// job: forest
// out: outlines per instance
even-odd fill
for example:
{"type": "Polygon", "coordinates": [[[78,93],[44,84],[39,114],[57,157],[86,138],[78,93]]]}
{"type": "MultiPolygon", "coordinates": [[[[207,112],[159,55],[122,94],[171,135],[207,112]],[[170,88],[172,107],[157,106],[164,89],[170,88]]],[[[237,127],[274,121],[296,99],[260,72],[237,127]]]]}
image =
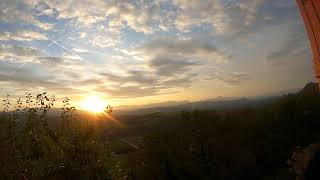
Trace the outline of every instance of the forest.
{"type": "Polygon", "coordinates": [[[238,107],[233,109],[185,110],[174,112],[160,112],[138,115],[119,115],[116,108],[108,106],[104,113],[119,120],[121,126],[106,120],[103,114],[97,116],[80,114],[76,108],[70,105],[70,99],[66,98],[58,116],[50,114],[56,100],[45,92],[37,95],[27,94],[23,98],[12,100],[9,96],[2,101],[4,108],[0,118],[0,169],[1,179],[126,179],[133,180],[138,179],[155,180],[174,179],[209,179],[226,180],[249,179],[296,179],[296,177],[303,179],[318,179],[320,171],[314,170],[315,166],[319,168],[320,140],[320,95],[318,85],[314,83],[308,83],[299,93],[286,94],[276,100],[271,104],[254,107],[238,107]],[[310,156],[315,157],[310,160],[305,160],[310,156]],[[308,165],[304,166],[304,161],[308,161],[308,165]]]}

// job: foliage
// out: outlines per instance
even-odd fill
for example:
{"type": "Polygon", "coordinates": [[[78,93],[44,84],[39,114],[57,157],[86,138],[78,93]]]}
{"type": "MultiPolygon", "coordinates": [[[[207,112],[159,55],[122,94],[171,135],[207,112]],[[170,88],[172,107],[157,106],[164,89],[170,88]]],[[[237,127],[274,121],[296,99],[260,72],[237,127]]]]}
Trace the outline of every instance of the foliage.
{"type": "MultiPolygon", "coordinates": [[[[62,112],[55,127],[49,124],[49,112],[55,102],[55,98],[44,93],[33,96],[27,93],[25,98],[17,99],[14,105],[10,102],[9,95],[3,101],[4,110],[0,120],[0,172],[3,179],[136,179],[140,180],[161,179],[205,179],[225,180],[248,179],[279,179],[283,180],[299,178],[312,179],[320,171],[313,171],[314,167],[319,167],[320,159],[320,124],[320,98],[319,89],[310,83],[299,93],[285,95],[271,105],[260,106],[255,108],[241,108],[230,110],[200,110],[166,113],[156,113],[138,116],[122,116],[122,123],[126,125],[118,128],[103,121],[92,121],[86,116],[85,120],[80,120],[76,110],[71,104],[69,98],[63,99],[62,112]],[[16,109],[10,112],[12,105],[16,109]]],[[[109,114],[113,112],[113,107],[107,106],[104,113],[109,114]]],[[[115,117],[113,122],[119,118],[115,117]]]]}
{"type": "Polygon", "coordinates": [[[74,122],[76,118],[75,107],[70,106],[70,99],[66,98],[63,102],[62,112],[60,118],[60,122],[58,127],[54,129],[49,127],[48,122],[48,113],[54,104],[55,100],[54,96],[49,97],[46,92],[33,96],[29,93],[24,97],[26,98],[17,100],[14,111],[9,111],[10,106],[9,97],[4,100],[5,107],[0,125],[1,126],[0,165],[0,172],[3,179],[42,179],[46,178],[53,179],[109,179],[107,163],[110,154],[107,142],[98,136],[95,132],[94,126],[90,124],[83,126],[74,122]]]}
{"type": "MultiPolygon", "coordinates": [[[[132,179],[166,179],[215,179],[219,180],[246,179],[295,179],[296,175],[301,176],[304,172],[297,174],[292,171],[292,167],[297,165],[297,159],[301,159],[301,153],[297,152],[297,147],[305,148],[310,144],[320,142],[320,95],[318,90],[312,86],[308,85],[305,89],[296,94],[285,95],[273,104],[259,108],[247,108],[225,111],[200,111],[182,112],[180,117],[176,117],[175,121],[179,121],[178,125],[170,126],[169,124],[164,128],[154,132],[150,135],[144,138],[143,146],[141,150],[130,155],[130,160],[131,174],[132,179]]],[[[163,122],[168,122],[163,119],[163,122]]]]}

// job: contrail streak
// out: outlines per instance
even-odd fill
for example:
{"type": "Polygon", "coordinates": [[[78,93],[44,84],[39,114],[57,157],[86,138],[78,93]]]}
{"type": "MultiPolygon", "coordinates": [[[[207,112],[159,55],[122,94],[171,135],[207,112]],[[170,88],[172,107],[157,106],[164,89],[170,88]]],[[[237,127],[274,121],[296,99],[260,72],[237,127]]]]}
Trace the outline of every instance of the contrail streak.
{"type": "Polygon", "coordinates": [[[55,44],[56,44],[65,50],[74,55],[80,58],[80,59],[88,64],[90,64],[90,63],[79,55],[70,50],[59,43],[54,40],[53,40],[49,38],[48,39],[54,43],[55,44]]]}
{"type": "MultiPolygon", "coordinates": [[[[57,39],[54,41],[58,41],[62,39],[75,32],[85,27],[81,27],[81,28],[76,29],[72,31],[57,39]]],[[[48,46],[48,47],[52,45],[53,44],[55,43],[53,42],[51,42],[48,46]]]]}
{"type": "Polygon", "coordinates": [[[15,71],[11,72],[10,75],[15,75],[13,74],[17,73],[17,71],[19,71],[22,67],[28,63],[29,62],[26,62],[24,63],[18,67],[15,71]]]}
{"type": "MultiPolygon", "coordinates": [[[[90,64],[90,63],[79,55],[75,53],[67,48],[63,46],[59,43],[56,41],[58,41],[77,31],[82,29],[85,27],[80,27],[82,28],[78,28],[70,32],[59,38],[55,40],[53,40],[49,38],[47,38],[51,41],[52,41],[48,46],[48,47],[52,45],[52,44],[56,44],[60,46],[62,48],[70,53],[73,53],[71,54],[75,55],[80,58],[80,59],[88,64],[90,64]]],[[[9,75],[13,75],[18,72],[21,68],[25,66],[28,62],[26,62],[21,65],[15,70],[10,73],[9,74],[9,75]]]]}

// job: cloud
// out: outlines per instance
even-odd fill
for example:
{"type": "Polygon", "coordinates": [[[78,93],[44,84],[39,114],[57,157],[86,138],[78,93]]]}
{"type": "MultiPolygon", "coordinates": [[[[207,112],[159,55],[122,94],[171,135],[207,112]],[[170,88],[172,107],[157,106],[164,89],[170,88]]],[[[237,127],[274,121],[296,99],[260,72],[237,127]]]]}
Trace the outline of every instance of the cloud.
{"type": "Polygon", "coordinates": [[[1,7],[0,16],[0,20],[1,22],[14,23],[27,23],[35,26],[41,28],[39,29],[48,30],[52,29],[54,25],[46,22],[43,22],[37,19],[37,18],[33,12],[34,6],[33,1],[29,1],[9,0],[2,0],[0,3],[0,9],[1,7]]]}
{"type": "Polygon", "coordinates": [[[181,75],[182,76],[168,78],[161,82],[161,83],[160,87],[165,88],[175,88],[178,90],[175,92],[179,92],[181,89],[179,91],[179,88],[186,88],[191,87],[193,82],[197,76],[197,74],[193,73],[189,74],[185,74],[181,75]]]}
{"type": "Polygon", "coordinates": [[[34,9],[36,10],[36,14],[40,16],[43,15],[50,16],[52,17],[55,12],[53,8],[52,10],[49,5],[44,2],[37,2],[35,5],[34,9]]]}
{"type": "Polygon", "coordinates": [[[138,71],[132,70],[128,72],[129,74],[129,81],[134,82],[141,84],[152,84],[156,82],[157,81],[153,76],[149,75],[146,73],[142,71],[138,71]]]}
{"type": "Polygon", "coordinates": [[[61,68],[61,65],[68,65],[69,63],[68,64],[68,59],[61,57],[47,57],[43,56],[45,57],[39,57],[38,59],[40,63],[41,64],[51,67],[51,68],[54,67],[60,66],[61,68]]]}
{"type": "Polygon", "coordinates": [[[256,15],[259,7],[260,7],[263,2],[263,0],[253,0],[241,2],[238,5],[241,11],[244,12],[245,25],[248,26],[252,24],[256,19],[256,15]]]}
{"type": "Polygon", "coordinates": [[[250,79],[251,73],[218,72],[212,73],[208,70],[213,66],[218,66],[224,68],[228,65],[239,68],[244,67],[242,63],[250,57],[249,61],[258,60],[262,56],[259,50],[270,53],[266,56],[269,64],[277,64],[287,62],[292,57],[304,52],[306,48],[305,37],[302,32],[303,24],[294,24],[300,16],[296,8],[295,3],[290,0],[279,1],[249,0],[130,0],[36,0],[29,1],[14,0],[5,0],[0,2],[0,18],[1,22],[0,39],[0,63],[11,63],[11,67],[2,65],[8,69],[0,68],[0,83],[10,83],[5,87],[36,87],[57,89],[63,91],[73,92],[88,91],[108,94],[114,98],[154,96],[163,94],[187,91],[189,87],[198,85],[202,83],[221,83],[225,85],[238,85],[250,79]],[[86,64],[78,57],[57,46],[46,47],[42,50],[38,49],[46,44],[47,37],[63,37],[57,41],[67,48],[82,56],[91,64],[86,64]],[[271,33],[280,34],[291,29],[299,29],[298,32],[283,36],[275,36],[269,41],[269,36],[265,34],[270,26],[277,27],[285,24],[271,33]],[[19,70],[15,76],[9,77],[6,72],[12,72],[25,62],[29,63],[19,70]],[[199,81],[200,75],[207,78],[210,82],[199,81]],[[259,44],[258,48],[249,45],[259,44]],[[281,48],[269,47],[277,45],[281,48]],[[28,74],[24,78],[23,73],[28,74]]]}
{"type": "Polygon", "coordinates": [[[143,45],[139,50],[147,54],[151,54],[155,56],[159,56],[164,55],[168,56],[170,55],[183,57],[187,59],[194,59],[209,60],[214,61],[220,63],[229,61],[227,56],[222,52],[211,42],[203,39],[199,39],[195,38],[184,40],[178,39],[171,37],[165,37],[150,42],[143,45]]]}
{"type": "Polygon", "coordinates": [[[64,0],[58,0],[56,1],[47,1],[46,3],[50,8],[58,11],[58,18],[67,20],[74,19],[78,24],[85,25],[91,25],[96,24],[108,19],[110,28],[113,28],[113,32],[117,27],[117,31],[119,31],[127,26],[131,28],[137,32],[142,32],[146,34],[153,33],[156,29],[152,27],[154,22],[159,20],[159,3],[154,2],[145,0],[140,1],[132,0],[127,0],[119,1],[113,0],[109,1],[97,0],[84,0],[80,1],[64,0]]]}
{"type": "Polygon", "coordinates": [[[109,29],[100,29],[99,33],[92,36],[94,36],[91,41],[90,41],[93,46],[102,47],[102,48],[109,47],[115,47],[120,44],[122,35],[120,31],[112,31],[109,29]]]}
{"type": "MultiPolygon", "coordinates": [[[[140,97],[155,96],[159,95],[177,93],[191,86],[193,79],[193,75],[188,74],[180,77],[172,78],[158,78],[160,79],[155,78],[149,83],[139,80],[140,83],[133,83],[135,84],[128,83],[124,83],[127,80],[125,76],[123,80],[121,77],[117,77],[116,79],[120,78],[120,81],[124,84],[108,85],[102,85],[93,79],[90,83],[96,84],[93,86],[98,88],[94,89],[98,92],[105,93],[114,98],[129,98],[140,97]]],[[[113,82],[119,82],[118,80],[113,82]]],[[[136,82],[136,80],[133,81],[136,82]]]]}
{"type": "Polygon", "coordinates": [[[131,28],[137,32],[142,32],[146,34],[149,34],[154,32],[156,28],[155,28],[153,24],[158,22],[160,17],[159,13],[160,9],[159,3],[145,0],[139,1],[131,1],[127,0],[129,1],[117,1],[115,2],[113,7],[108,10],[107,15],[111,15],[116,17],[114,18],[119,20],[117,21],[119,22],[123,21],[124,22],[131,28]]]}
{"type": "Polygon", "coordinates": [[[210,74],[206,80],[212,80],[223,83],[229,85],[236,86],[241,84],[241,83],[250,79],[250,75],[246,73],[234,72],[235,73],[221,72],[215,72],[217,73],[210,74]]]}
{"type": "Polygon", "coordinates": [[[187,40],[177,39],[170,37],[163,37],[146,43],[138,48],[139,55],[146,61],[149,68],[152,71],[159,77],[163,78],[172,77],[176,78],[181,77],[182,74],[187,74],[199,67],[201,67],[211,63],[224,63],[228,61],[228,56],[219,50],[213,43],[203,39],[192,38],[187,40]]]}
{"type": "Polygon", "coordinates": [[[110,6],[107,2],[100,0],[84,0],[80,1],[66,0],[60,0],[52,1],[48,0],[44,2],[48,8],[46,8],[47,12],[49,8],[57,11],[59,20],[60,19],[74,19],[79,23],[82,25],[89,25],[94,24],[103,20],[106,12],[110,7],[110,6]]]}
{"type": "MultiPolygon", "coordinates": [[[[196,68],[205,65],[207,60],[220,63],[226,60],[225,55],[216,48],[213,44],[206,40],[202,39],[197,39],[181,40],[168,37],[166,38],[160,38],[144,44],[132,51],[135,52],[125,53],[132,57],[139,56],[138,60],[144,68],[146,70],[132,70],[124,68],[125,72],[120,75],[118,74],[107,72],[103,72],[99,74],[104,78],[108,85],[102,85],[97,89],[103,92],[110,93],[114,98],[123,93],[127,89],[123,87],[130,87],[132,91],[131,95],[136,97],[137,96],[142,95],[146,96],[153,95],[160,93],[166,93],[179,92],[184,89],[191,86],[193,82],[197,77],[197,73],[190,73],[196,68]]],[[[95,83],[97,82],[93,80],[85,82],[95,83]]]]}
{"type": "Polygon", "coordinates": [[[0,82],[11,82],[23,84],[37,84],[41,86],[43,86],[50,83],[50,80],[54,80],[54,77],[52,76],[37,74],[33,69],[26,67],[23,68],[18,71],[15,71],[17,66],[13,63],[4,62],[0,62],[1,65],[0,70],[0,82]],[[14,72],[16,73],[11,73],[14,72]]]}
{"type": "Polygon", "coordinates": [[[41,1],[14,1],[4,0],[0,5],[3,9],[0,15],[2,21],[10,23],[21,22],[25,22],[36,26],[44,30],[49,30],[53,28],[53,24],[43,22],[38,19],[38,15],[43,15],[55,17],[66,20],[70,20],[70,22],[76,22],[76,25],[84,26],[101,24],[103,21],[107,21],[108,25],[106,28],[113,32],[119,32],[127,26],[137,32],[141,32],[145,34],[151,34],[159,30],[167,30],[174,27],[181,31],[189,31],[193,27],[206,24],[212,27],[213,31],[218,34],[224,34],[233,29],[232,25],[234,21],[232,19],[236,18],[235,22],[242,19],[238,16],[243,16],[247,25],[254,21],[258,7],[262,4],[262,0],[254,0],[254,2],[246,0],[242,0],[238,2],[233,2],[231,8],[222,0],[214,0],[210,1],[204,0],[175,0],[171,1],[125,0],[119,1],[113,0],[109,1],[97,0],[89,0],[75,1],[71,0],[41,1]],[[238,13],[234,16],[235,8],[241,9],[242,14],[238,13]],[[175,6],[175,8],[164,9],[165,6],[175,6]],[[54,12],[58,15],[53,16],[54,12]]]}
{"type": "Polygon", "coordinates": [[[196,38],[184,40],[173,38],[168,37],[166,38],[158,39],[144,45],[142,48],[145,52],[152,52],[155,54],[175,54],[183,56],[184,55],[206,59],[215,58],[219,57],[224,55],[217,49],[217,47],[208,41],[202,39],[198,39],[196,38]]]}
{"type": "Polygon", "coordinates": [[[158,95],[160,94],[155,87],[149,87],[135,86],[121,87],[113,88],[100,86],[96,89],[97,91],[105,93],[115,98],[127,98],[142,97],[158,95]]]}
{"type": "MultiPolygon", "coordinates": [[[[41,64],[36,64],[30,63],[26,65],[22,68],[17,71],[17,67],[21,65],[14,63],[10,62],[0,61],[0,82],[1,86],[6,87],[10,87],[10,89],[15,89],[14,93],[29,92],[36,93],[39,89],[40,93],[42,91],[48,91],[52,94],[65,96],[70,95],[74,95],[78,93],[83,93],[82,89],[76,86],[73,86],[71,81],[65,78],[59,78],[61,74],[54,73],[51,74],[46,71],[43,68],[41,64]]],[[[61,68],[59,72],[61,73],[61,68]]]]}
{"type": "Polygon", "coordinates": [[[46,35],[43,34],[35,31],[29,30],[18,30],[14,32],[10,31],[12,32],[0,30],[0,41],[8,41],[12,40],[19,41],[25,41],[42,40],[47,40],[47,39],[46,35]]]}
{"type": "Polygon", "coordinates": [[[80,53],[89,53],[90,51],[90,50],[82,48],[72,48],[73,51],[80,53]]]}
{"type": "Polygon", "coordinates": [[[1,44],[0,47],[0,60],[5,61],[10,61],[16,63],[27,63],[25,62],[36,64],[40,64],[48,68],[53,69],[59,67],[66,67],[72,65],[75,69],[75,64],[80,60],[76,59],[73,59],[68,56],[60,56],[58,57],[50,56],[45,52],[39,49],[31,47],[27,47],[15,45],[7,44],[1,44]]]}
{"type": "Polygon", "coordinates": [[[266,58],[268,63],[275,66],[281,65],[285,65],[290,62],[292,62],[292,60],[301,58],[301,56],[308,54],[309,54],[310,48],[309,41],[308,43],[306,35],[303,28],[301,32],[300,29],[289,32],[287,30],[286,34],[288,37],[280,47],[280,48],[276,49],[268,54],[266,58]]]}
{"type": "Polygon", "coordinates": [[[149,62],[149,67],[154,70],[157,74],[157,75],[164,76],[174,76],[174,75],[183,73],[188,72],[191,68],[195,66],[200,65],[200,63],[198,62],[188,60],[179,58],[180,57],[167,57],[159,56],[161,57],[156,57],[149,62]]]}
{"type": "Polygon", "coordinates": [[[240,0],[232,2],[228,12],[231,18],[230,24],[231,32],[226,38],[231,41],[237,39],[244,39],[249,40],[250,36],[260,34],[267,28],[274,26],[281,26],[289,24],[295,24],[295,29],[303,28],[303,24],[298,24],[302,21],[296,21],[301,18],[295,1],[288,0],[278,1],[254,0],[240,0]]]}
{"type": "Polygon", "coordinates": [[[188,30],[194,26],[198,26],[202,24],[207,24],[211,26],[216,33],[221,34],[229,29],[229,16],[224,5],[222,0],[214,0],[210,1],[204,0],[173,0],[173,4],[179,9],[175,22],[176,27],[180,30],[188,30]]]}
{"type": "MultiPolygon", "coordinates": [[[[104,78],[92,79],[87,80],[80,83],[87,83],[93,86],[98,86],[97,91],[104,93],[106,93],[115,98],[123,98],[134,97],[151,96],[170,93],[175,93],[179,92],[184,89],[190,87],[197,74],[183,73],[178,74],[179,71],[170,72],[172,76],[168,76],[169,70],[165,73],[157,74],[160,72],[136,71],[128,70],[125,75],[118,75],[111,73],[99,73],[104,78]]],[[[165,62],[160,64],[166,64],[165,62]]],[[[179,67],[175,65],[173,66],[179,67]]]]}
{"type": "Polygon", "coordinates": [[[41,56],[44,55],[44,52],[38,49],[29,47],[24,47],[16,45],[6,44],[1,44],[0,47],[0,59],[4,60],[8,60],[18,62],[30,62],[35,60],[36,58],[41,56]]]}
{"type": "MultiPolygon", "coordinates": [[[[220,63],[227,60],[225,55],[217,49],[218,48],[208,41],[203,39],[192,39],[184,40],[167,37],[157,39],[144,44],[137,48],[133,54],[133,56],[140,56],[140,60],[148,67],[144,71],[140,70],[126,70],[124,74],[119,75],[108,72],[103,72],[99,74],[104,78],[107,84],[103,85],[105,83],[101,82],[98,84],[101,84],[97,90],[109,94],[113,97],[134,97],[158,95],[164,93],[176,93],[191,86],[193,82],[197,77],[197,73],[191,73],[197,67],[205,66],[207,60],[220,63]],[[130,94],[125,95],[128,87],[130,90],[130,94]]],[[[95,79],[86,81],[86,83],[93,83],[92,87],[97,83],[95,79]]]]}
{"type": "Polygon", "coordinates": [[[112,82],[116,82],[120,84],[130,83],[147,84],[152,84],[156,82],[157,80],[156,78],[151,75],[147,75],[151,73],[140,71],[136,71],[130,70],[132,71],[128,71],[126,76],[114,75],[116,74],[108,73],[100,73],[100,75],[106,78],[110,81],[112,82]]]}

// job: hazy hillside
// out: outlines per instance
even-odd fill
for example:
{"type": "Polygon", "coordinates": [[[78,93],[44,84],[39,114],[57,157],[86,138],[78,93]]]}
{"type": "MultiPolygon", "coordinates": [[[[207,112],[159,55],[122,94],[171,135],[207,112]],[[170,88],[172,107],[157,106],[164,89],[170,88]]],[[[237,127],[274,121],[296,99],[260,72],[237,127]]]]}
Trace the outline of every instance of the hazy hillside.
{"type": "Polygon", "coordinates": [[[256,99],[240,98],[221,98],[209,100],[200,101],[192,102],[176,102],[172,104],[170,103],[164,103],[159,106],[156,104],[151,107],[139,106],[133,106],[128,110],[123,110],[119,109],[117,113],[122,114],[148,114],[158,112],[173,112],[178,111],[205,110],[223,110],[249,107],[253,107],[262,106],[270,104],[281,97],[276,96],[274,97],[268,97],[256,99]]]}
{"type": "Polygon", "coordinates": [[[42,105],[43,109],[26,108],[23,112],[11,115],[6,112],[0,118],[0,138],[2,142],[0,146],[0,172],[7,179],[20,179],[25,176],[29,179],[41,179],[49,177],[55,179],[68,179],[76,177],[87,179],[109,179],[132,180],[136,179],[147,180],[157,177],[162,180],[171,179],[214,179],[221,180],[264,179],[269,180],[273,179],[290,180],[299,175],[297,168],[305,150],[311,144],[320,142],[319,130],[320,126],[320,96],[318,84],[310,83],[297,93],[287,94],[280,97],[250,100],[245,98],[213,101],[186,102],[182,104],[165,107],[137,110],[130,114],[111,113],[112,119],[102,115],[79,111],[73,111],[73,107],[68,107],[63,110],[54,109],[48,114],[43,114],[47,104],[42,105]]]}

